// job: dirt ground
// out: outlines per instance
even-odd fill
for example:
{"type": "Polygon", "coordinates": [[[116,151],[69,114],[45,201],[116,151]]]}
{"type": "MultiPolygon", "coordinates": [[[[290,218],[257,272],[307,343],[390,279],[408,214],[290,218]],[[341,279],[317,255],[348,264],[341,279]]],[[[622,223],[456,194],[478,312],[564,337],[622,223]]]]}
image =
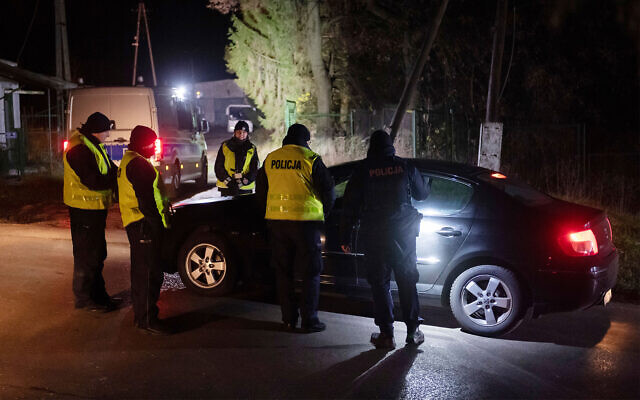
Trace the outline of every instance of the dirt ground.
{"type": "MultiPolygon", "coordinates": [[[[16,223],[39,223],[56,227],[69,227],[69,221],[68,210],[62,200],[62,179],[48,176],[27,176],[21,179],[0,179],[0,221],[16,223]]],[[[107,229],[122,229],[122,223],[117,203],[108,212],[107,229]]]]}

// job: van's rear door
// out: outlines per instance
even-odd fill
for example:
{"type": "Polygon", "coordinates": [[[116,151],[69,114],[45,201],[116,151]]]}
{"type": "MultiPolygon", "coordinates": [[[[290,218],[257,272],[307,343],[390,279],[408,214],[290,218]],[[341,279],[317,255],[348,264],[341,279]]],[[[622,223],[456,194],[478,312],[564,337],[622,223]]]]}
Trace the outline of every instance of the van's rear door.
{"type": "Polygon", "coordinates": [[[131,131],[136,125],[144,125],[154,128],[153,113],[154,104],[151,95],[151,90],[147,88],[127,87],[105,87],[103,88],[95,88],[77,89],[70,92],[69,105],[68,127],[69,132],[80,127],[86,120],[88,116],[95,112],[101,112],[115,122],[115,128],[111,131],[110,136],[105,142],[107,152],[113,161],[121,160],[128,145],[131,131]]]}

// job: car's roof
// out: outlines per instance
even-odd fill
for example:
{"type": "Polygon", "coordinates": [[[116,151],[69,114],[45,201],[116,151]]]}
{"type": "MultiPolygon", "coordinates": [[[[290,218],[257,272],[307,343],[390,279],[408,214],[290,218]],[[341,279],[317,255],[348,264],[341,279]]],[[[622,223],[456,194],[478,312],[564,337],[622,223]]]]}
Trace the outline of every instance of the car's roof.
{"type": "MultiPolygon", "coordinates": [[[[412,158],[414,159],[408,159],[413,165],[420,169],[429,170],[436,172],[470,178],[484,172],[490,172],[490,170],[481,167],[449,161],[428,159],[412,158]]],[[[347,171],[353,169],[359,161],[346,162],[348,163],[339,164],[329,167],[333,170],[343,170],[347,171]]]]}

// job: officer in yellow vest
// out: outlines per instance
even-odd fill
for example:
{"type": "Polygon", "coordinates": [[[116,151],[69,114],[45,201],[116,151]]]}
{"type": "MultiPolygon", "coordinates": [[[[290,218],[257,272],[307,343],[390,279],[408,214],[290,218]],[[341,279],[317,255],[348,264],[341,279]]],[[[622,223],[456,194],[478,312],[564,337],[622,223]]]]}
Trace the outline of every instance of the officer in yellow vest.
{"type": "Polygon", "coordinates": [[[317,314],[319,291],[319,276],[322,270],[321,245],[321,233],[325,216],[329,214],[335,201],[334,182],[327,168],[320,157],[309,148],[310,132],[304,125],[294,124],[289,128],[281,148],[270,153],[258,173],[256,192],[258,199],[264,206],[272,252],[271,263],[277,274],[277,287],[285,330],[295,331],[299,315],[301,319],[301,327],[304,332],[319,332],[327,327],[319,320],[317,314]],[[302,297],[298,305],[294,292],[294,268],[301,272],[303,277],[302,297]]]}
{"type": "Polygon", "coordinates": [[[74,260],[73,287],[76,308],[92,311],[108,312],[116,309],[120,299],[114,299],[107,294],[102,273],[107,253],[105,230],[107,211],[112,203],[116,186],[116,167],[110,159],[102,142],[108,137],[113,124],[104,114],[97,112],[88,117],[87,121],[70,136],[63,158],[64,168],[64,188],[63,193],[64,203],[69,207],[70,223],[74,260]]]}
{"type": "Polygon", "coordinates": [[[158,317],[157,303],[164,277],[159,259],[163,232],[168,226],[168,203],[162,193],[161,177],[156,169],[148,160],[154,153],[154,146],[157,135],[152,129],[144,126],[136,126],[132,131],[128,148],[123,157],[118,172],[119,203],[122,220],[129,240],[131,257],[131,293],[134,312],[134,322],[136,327],[148,333],[159,335],[170,334],[170,330],[158,317]]]}
{"type": "Polygon", "coordinates": [[[249,127],[246,121],[239,121],[234,128],[234,136],[230,139],[222,143],[219,149],[214,168],[217,179],[216,185],[223,196],[230,196],[241,194],[252,193],[255,186],[255,181],[259,163],[257,151],[256,147],[248,139],[249,127]]]}

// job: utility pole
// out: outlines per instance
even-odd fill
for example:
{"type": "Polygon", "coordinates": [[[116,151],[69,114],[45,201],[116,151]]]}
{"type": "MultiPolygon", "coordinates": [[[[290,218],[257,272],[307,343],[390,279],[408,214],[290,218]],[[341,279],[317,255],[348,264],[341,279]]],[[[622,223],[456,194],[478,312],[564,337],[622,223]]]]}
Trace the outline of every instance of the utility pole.
{"type": "Polygon", "coordinates": [[[437,34],[448,4],[448,0],[442,0],[439,9],[432,19],[430,25],[430,31],[426,36],[422,46],[421,51],[415,63],[410,77],[406,83],[399,103],[393,117],[390,130],[391,141],[395,141],[400,125],[405,114],[410,100],[413,96],[419,79],[429,57],[429,54],[437,34]]]}
{"type": "Polygon", "coordinates": [[[491,68],[488,87],[487,104],[485,122],[481,125],[478,155],[478,166],[494,170],[500,170],[501,151],[503,127],[502,123],[497,121],[498,97],[500,92],[503,56],[506,26],[506,21],[508,0],[497,0],[496,18],[494,28],[491,68]]]}
{"type": "MultiPolygon", "coordinates": [[[[67,35],[66,14],[65,4],[65,0],[54,0],[55,30],[56,62],[56,77],[70,82],[71,78],[68,43],[67,35]]],[[[57,143],[61,133],[63,130],[65,110],[64,91],[61,89],[56,89],[56,139],[53,143],[57,143]]],[[[51,129],[49,129],[49,142],[51,143],[51,129]]],[[[50,146],[51,153],[51,144],[50,146]]]]}
{"type": "Polygon", "coordinates": [[[135,50],[134,53],[134,60],[132,82],[132,86],[136,85],[137,64],[139,44],[140,40],[140,25],[142,19],[144,22],[146,35],[148,46],[149,56],[151,65],[153,81],[153,87],[157,86],[157,82],[154,63],[152,51],[151,39],[150,37],[149,28],[145,6],[143,1],[138,2],[137,19],[137,23],[136,34],[134,38],[134,42],[132,44],[135,50]]]}
{"type": "Polygon", "coordinates": [[[56,51],[56,76],[67,81],[71,80],[70,66],[68,44],[66,22],[66,17],[65,0],[55,0],[55,29],[56,51]]]}

